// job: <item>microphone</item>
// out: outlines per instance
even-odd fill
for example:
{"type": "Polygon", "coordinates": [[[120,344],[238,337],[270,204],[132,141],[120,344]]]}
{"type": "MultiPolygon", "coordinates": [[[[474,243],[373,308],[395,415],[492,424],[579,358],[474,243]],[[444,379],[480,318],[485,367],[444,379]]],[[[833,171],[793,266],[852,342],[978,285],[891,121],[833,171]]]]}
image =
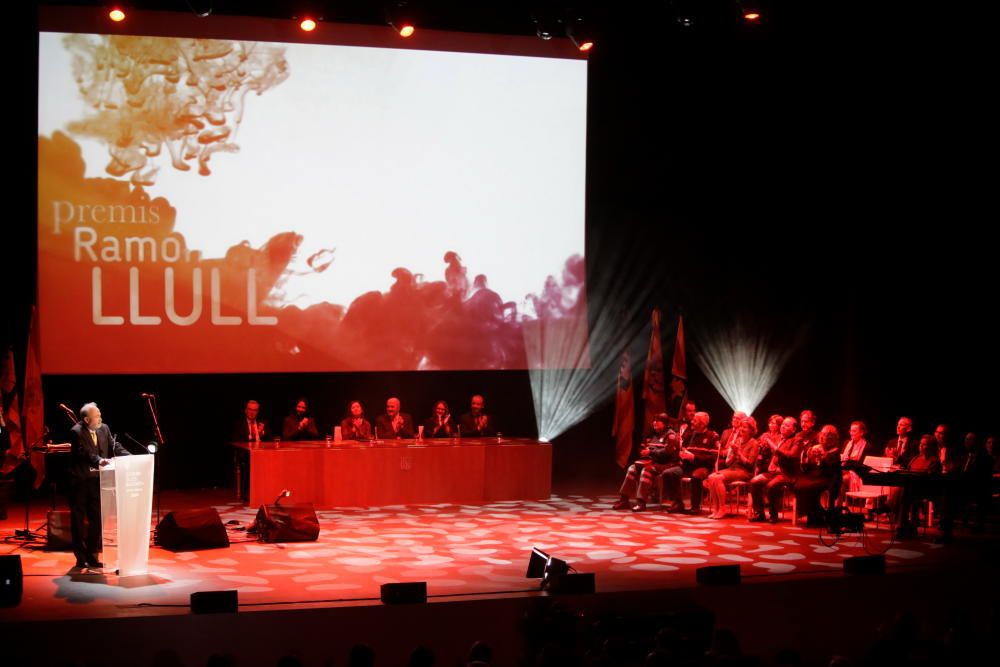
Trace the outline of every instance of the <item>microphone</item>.
{"type": "Polygon", "coordinates": [[[144,392],[140,394],[141,398],[147,399],[154,398],[155,398],[155,395],[151,393],[146,393],[144,392]]]}
{"type": "Polygon", "coordinates": [[[291,490],[283,489],[276,499],[274,503],[275,507],[279,505],[282,498],[289,497],[291,494],[291,490]]]}
{"type": "Polygon", "coordinates": [[[148,455],[153,453],[147,446],[140,442],[128,433],[126,432],[123,434],[130,440],[134,443],[140,446],[148,455]]]}
{"type": "Polygon", "coordinates": [[[75,425],[80,421],[76,413],[71,409],[63,403],[59,403],[58,407],[63,410],[67,417],[71,419],[75,427],[75,425]]]}

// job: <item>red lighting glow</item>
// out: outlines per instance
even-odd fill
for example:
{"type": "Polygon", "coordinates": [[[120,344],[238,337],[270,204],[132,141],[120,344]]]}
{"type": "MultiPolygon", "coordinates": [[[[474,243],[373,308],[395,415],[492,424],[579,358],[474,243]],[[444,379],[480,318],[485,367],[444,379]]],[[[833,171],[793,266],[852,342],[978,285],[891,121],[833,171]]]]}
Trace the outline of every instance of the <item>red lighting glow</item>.
{"type": "Polygon", "coordinates": [[[580,51],[587,51],[591,50],[593,46],[593,42],[589,41],[588,41],[581,43],[578,47],[580,51]]]}
{"type": "Polygon", "coordinates": [[[124,20],[126,16],[124,11],[117,7],[115,7],[109,11],[108,16],[112,21],[116,22],[120,22],[124,20]]]}
{"type": "Polygon", "coordinates": [[[405,38],[409,37],[413,35],[415,31],[415,26],[407,24],[401,27],[399,31],[400,36],[405,38]]]}
{"type": "Polygon", "coordinates": [[[744,19],[749,22],[755,22],[759,20],[761,15],[757,12],[748,12],[744,14],[744,19]]]}
{"type": "Polygon", "coordinates": [[[317,22],[310,18],[304,18],[300,23],[300,28],[304,31],[309,32],[313,31],[317,26],[317,22]]]}

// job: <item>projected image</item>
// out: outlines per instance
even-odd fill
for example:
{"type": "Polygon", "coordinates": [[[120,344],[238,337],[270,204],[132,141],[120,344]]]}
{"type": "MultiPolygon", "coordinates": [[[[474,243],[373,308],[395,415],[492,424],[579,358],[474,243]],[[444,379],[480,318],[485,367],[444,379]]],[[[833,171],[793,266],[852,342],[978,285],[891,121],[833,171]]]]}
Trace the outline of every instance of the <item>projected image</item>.
{"type": "Polygon", "coordinates": [[[149,373],[542,368],[586,365],[584,210],[586,62],[580,60],[435,51],[171,38],[42,33],[39,37],[39,289],[43,367],[45,373],[149,373]],[[572,354],[534,354],[542,335],[561,338],[572,354]]]}

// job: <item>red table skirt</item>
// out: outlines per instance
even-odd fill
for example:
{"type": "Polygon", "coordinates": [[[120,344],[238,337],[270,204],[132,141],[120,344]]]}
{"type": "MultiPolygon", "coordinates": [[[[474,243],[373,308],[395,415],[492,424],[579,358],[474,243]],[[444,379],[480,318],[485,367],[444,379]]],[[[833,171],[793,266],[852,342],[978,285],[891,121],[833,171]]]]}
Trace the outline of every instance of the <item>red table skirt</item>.
{"type": "MultiPolygon", "coordinates": [[[[551,445],[527,439],[466,438],[457,443],[450,441],[387,441],[373,445],[364,443],[284,442],[277,447],[272,443],[263,443],[259,448],[250,448],[250,506],[273,503],[284,488],[292,492],[289,503],[312,502],[318,509],[348,506],[373,506],[418,503],[477,503],[489,501],[549,498],[551,491],[551,445]]],[[[247,443],[232,443],[236,447],[248,449],[247,443]]]]}

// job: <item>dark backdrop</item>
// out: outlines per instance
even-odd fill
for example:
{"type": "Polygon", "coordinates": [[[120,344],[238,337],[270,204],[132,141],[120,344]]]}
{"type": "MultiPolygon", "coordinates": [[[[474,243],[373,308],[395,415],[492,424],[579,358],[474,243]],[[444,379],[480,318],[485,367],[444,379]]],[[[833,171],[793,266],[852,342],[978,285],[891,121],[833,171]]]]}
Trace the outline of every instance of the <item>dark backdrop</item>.
{"type": "MultiPolygon", "coordinates": [[[[996,135],[984,121],[987,58],[979,27],[986,19],[963,9],[945,19],[902,3],[830,5],[779,1],[765,4],[765,25],[748,31],[722,10],[690,31],[681,31],[666,12],[640,3],[593,4],[599,41],[592,54],[589,76],[587,254],[591,320],[613,316],[639,283],[652,288],[639,309],[645,319],[653,305],[685,317],[691,347],[706,333],[740,320],[781,339],[805,332],[777,384],[757,411],[758,417],[810,407],[845,432],[849,419],[867,420],[877,441],[889,437],[899,414],[911,414],[920,432],[946,420],[956,435],[969,429],[984,434],[997,428],[996,261],[992,238],[995,212],[986,195],[987,137],[996,135]]],[[[509,435],[534,435],[535,420],[527,372],[406,373],[203,376],[46,377],[46,420],[55,428],[69,426],[54,405],[98,400],[110,425],[144,439],[151,429],[139,392],[157,392],[167,444],[163,462],[169,486],[223,485],[228,469],[222,442],[247,397],[257,397],[274,428],[300,394],[309,398],[324,425],[341,416],[347,401],[358,396],[372,413],[393,393],[420,419],[441,396],[459,413],[473,392],[482,392],[509,435]]],[[[3,338],[14,342],[21,374],[29,308],[34,296],[36,43],[30,11],[20,10],[18,57],[9,93],[8,198],[13,205],[4,223],[3,338]]],[[[555,441],[556,489],[603,488],[619,474],[612,461],[611,408],[606,405],[555,441]]],[[[434,2],[432,27],[523,33],[523,6],[473,9],[434,2]]],[[[722,428],[730,410],[689,357],[691,394],[722,428]]],[[[671,351],[672,323],[665,333],[665,351],[671,351]]]]}

